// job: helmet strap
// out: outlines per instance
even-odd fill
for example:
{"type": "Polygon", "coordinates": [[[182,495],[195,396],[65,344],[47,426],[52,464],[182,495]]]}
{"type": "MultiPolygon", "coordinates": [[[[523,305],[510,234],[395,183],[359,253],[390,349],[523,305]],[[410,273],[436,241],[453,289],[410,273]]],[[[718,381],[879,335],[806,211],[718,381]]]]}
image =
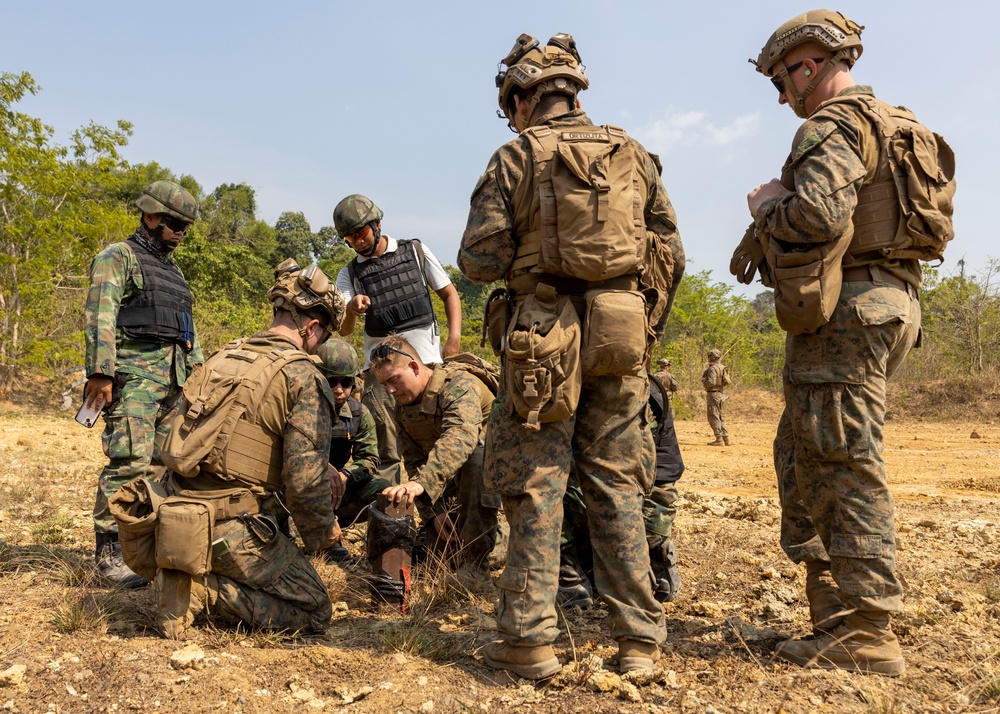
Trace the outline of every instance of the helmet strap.
{"type": "MultiPolygon", "coordinates": [[[[805,99],[812,94],[826,75],[833,71],[834,67],[842,61],[846,60],[851,54],[851,50],[845,48],[838,51],[835,55],[825,62],[823,67],[812,79],[801,94],[795,93],[791,95],[793,109],[798,117],[805,119],[809,116],[805,108],[805,99]]],[[[781,66],[781,76],[787,76],[787,71],[783,60],[781,66]]],[[[785,82],[787,93],[787,88],[791,82],[785,82]]],[[[792,88],[794,92],[794,86],[792,88]]]]}
{"type": "Polygon", "coordinates": [[[373,235],[373,241],[371,246],[368,250],[358,253],[364,257],[369,258],[373,256],[377,251],[381,242],[382,236],[380,229],[376,226],[377,221],[373,221],[368,224],[372,231],[373,235]]]}

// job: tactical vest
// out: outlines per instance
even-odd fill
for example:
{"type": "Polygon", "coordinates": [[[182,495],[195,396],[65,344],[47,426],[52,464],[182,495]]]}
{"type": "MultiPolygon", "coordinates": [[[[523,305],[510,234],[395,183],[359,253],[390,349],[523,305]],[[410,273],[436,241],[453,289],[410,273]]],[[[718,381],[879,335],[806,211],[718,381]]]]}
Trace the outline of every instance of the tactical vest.
{"type": "Polygon", "coordinates": [[[186,478],[194,479],[202,473],[209,473],[225,481],[236,481],[274,491],[282,487],[283,437],[265,430],[258,424],[259,411],[264,395],[273,378],[288,364],[297,361],[312,361],[310,355],[296,348],[276,349],[271,345],[256,344],[251,340],[236,340],[226,345],[195,369],[184,385],[175,418],[161,450],[161,459],[169,469],[186,478]]]}
{"type": "Polygon", "coordinates": [[[179,268],[171,260],[161,261],[136,240],[130,238],[126,241],[132,249],[139,264],[143,279],[143,289],[120,306],[116,323],[128,337],[139,340],[163,343],[177,343],[190,351],[193,342],[192,297],[190,289],[179,268]]]}
{"type": "Polygon", "coordinates": [[[624,131],[618,127],[581,125],[555,128],[544,126],[530,127],[522,135],[528,139],[533,167],[527,200],[516,201],[515,227],[530,226],[517,234],[518,245],[508,273],[508,283],[529,272],[542,273],[594,283],[639,273],[646,253],[647,235],[644,216],[645,198],[648,193],[648,179],[642,169],[644,162],[637,144],[629,140],[624,131]]]}
{"type": "Polygon", "coordinates": [[[424,258],[421,244],[415,240],[400,240],[394,252],[384,254],[378,258],[360,262],[356,257],[348,266],[349,275],[357,293],[371,297],[371,304],[365,316],[365,334],[374,337],[384,337],[393,332],[401,332],[434,324],[435,316],[423,269],[424,258]]]}
{"type": "Polygon", "coordinates": [[[669,392],[655,375],[650,375],[651,386],[649,404],[658,423],[658,428],[654,435],[654,440],[656,452],[655,483],[675,483],[683,473],[685,468],[680,450],[672,416],[667,406],[669,398],[669,392]]]}
{"type": "MultiPolygon", "coordinates": [[[[444,410],[440,400],[440,394],[457,374],[466,371],[459,366],[448,368],[438,365],[431,376],[419,405],[409,405],[402,410],[402,417],[398,421],[413,441],[422,446],[433,443],[441,436],[442,430],[441,421],[444,410]]],[[[488,386],[477,377],[469,373],[476,383],[483,417],[480,429],[484,429],[495,398],[488,386]]],[[[455,469],[462,465],[458,464],[455,469]]]]}
{"type": "Polygon", "coordinates": [[[339,470],[344,468],[352,456],[353,447],[352,443],[356,438],[359,431],[362,412],[362,404],[353,398],[349,398],[347,402],[351,412],[351,416],[348,420],[340,417],[334,421],[331,434],[330,455],[330,463],[339,470]]]}
{"type": "Polygon", "coordinates": [[[919,123],[913,113],[903,107],[894,107],[867,95],[849,94],[830,101],[854,105],[874,127],[878,146],[878,167],[871,183],[862,187],[858,193],[856,210],[853,216],[854,235],[844,260],[844,266],[870,263],[887,259],[941,260],[947,243],[953,238],[954,155],[944,139],[919,123]]]}

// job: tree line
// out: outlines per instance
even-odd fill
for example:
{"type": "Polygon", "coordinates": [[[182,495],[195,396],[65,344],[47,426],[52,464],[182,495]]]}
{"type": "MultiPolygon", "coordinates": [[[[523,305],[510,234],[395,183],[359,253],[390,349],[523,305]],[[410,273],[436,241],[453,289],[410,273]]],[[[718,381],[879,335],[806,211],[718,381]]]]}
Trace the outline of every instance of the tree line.
{"type": "MultiPolygon", "coordinates": [[[[83,312],[90,261],[104,246],[129,236],[139,222],[134,200],[151,182],[163,179],[179,182],[201,202],[201,216],[174,254],[195,295],[194,317],[206,354],[235,337],[250,334],[268,324],[271,312],[265,295],[273,280],[273,266],[288,256],[304,265],[316,262],[332,277],[355,256],[330,225],[314,231],[302,212],[284,211],[273,225],[258,218],[255,191],[245,183],[225,183],[207,193],[192,175],[177,175],[159,163],[131,164],[122,157],[133,127],[122,120],[113,128],[90,123],[72,133],[67,145],[55,144],[53,127],[16,109],[19,100],[40,90],[29,73],[0,75],[0,399],[9,397],[22,375],[31,374],[54,378],[83,364],[83,312]]],[[[714,346],[722,350],[737,385],[780,389],[784,334],[776,322],[770,290],[749,299],[739,294],[705,270],[684,276],[663,340],[653,357],[669,357],[682,383],[697,385],[707,351],[714,346]]],[[[922,297],[923,344],[907,361],[899,379],[917,381],[997,373],[1000,362],[1000,260],[991,259],[983,269],[971,270],[959,260],[955,272],[928,267],[922,297]]],[[[492,358],[481,342],[483,308],[491,287],[471,283],[452,266],[446,267],[463,301],[463,348],[492,358]]],[[[433,295],[442,323],[443,307],[433,295]]]]}

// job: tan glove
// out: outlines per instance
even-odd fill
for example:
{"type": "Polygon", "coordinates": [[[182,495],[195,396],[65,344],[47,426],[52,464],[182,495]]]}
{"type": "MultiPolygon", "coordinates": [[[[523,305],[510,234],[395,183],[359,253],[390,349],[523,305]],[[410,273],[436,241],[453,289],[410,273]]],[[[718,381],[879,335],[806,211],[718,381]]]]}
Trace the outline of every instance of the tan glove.
{"type": "Polygon", "coordinates": [[[730,271],[740,283],[748,284],[752,283],[759,268],[765,259],[763,247],[757,239],[755,227],[752,223],[747,229],[740,243],[734,251],[730,264],[730,271]]]}

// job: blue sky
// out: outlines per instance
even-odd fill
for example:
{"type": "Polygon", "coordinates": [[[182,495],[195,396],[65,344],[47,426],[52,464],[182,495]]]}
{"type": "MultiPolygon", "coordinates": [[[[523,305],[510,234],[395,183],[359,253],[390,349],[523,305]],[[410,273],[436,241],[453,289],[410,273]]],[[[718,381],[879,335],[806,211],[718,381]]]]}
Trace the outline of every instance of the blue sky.
{"type": "MultiPolygon", "coordinates": [[[[331,222],[332,207],[349,192],[370,195],[384,210],[383,230],[398,238],[421,238],[447,264],[454,264],[472,189],[494,149],[514,136],[496,114],[496,66],[522,31],[544,40],[561,31],[575,36],[592,85],[580,98],[594,121],[620,125],[663,159],[664,182],[677,211],[691,271],[711,270],[714,278],[752,296],[763,287],[739,288],[728,272],[729,257],[749,221],[745,193],[778,173],[799,121],[748,63],[777,25],[812,6],[774,0],[755,2],[507,2],[243,2],[175,0],[171,3],[32,0],[0,4],[0,72],[31,72],[43,90],[19,106],[54,127],[60,140],[89,121],[110,125],[122,118],[135,124],[126,156],[132,162],[154,161],[196,178],[207,192],[224,182],[246,182],[256,190],[260,218],[272,223],[282,211],[303,211],[315,231],[331,222]]],[[[879,98],[911,108],[923,122],[947,138],[957,156],[956,236],[943,267],[948,273],[962,257],[973,271],[998,256],[986,194],[1000,160],[995,59],[1000,8],[992,3],[851,1],[835,6],[864,26],[865,52],[853,71],[858,83],[872,84],[879,98]]]]}

